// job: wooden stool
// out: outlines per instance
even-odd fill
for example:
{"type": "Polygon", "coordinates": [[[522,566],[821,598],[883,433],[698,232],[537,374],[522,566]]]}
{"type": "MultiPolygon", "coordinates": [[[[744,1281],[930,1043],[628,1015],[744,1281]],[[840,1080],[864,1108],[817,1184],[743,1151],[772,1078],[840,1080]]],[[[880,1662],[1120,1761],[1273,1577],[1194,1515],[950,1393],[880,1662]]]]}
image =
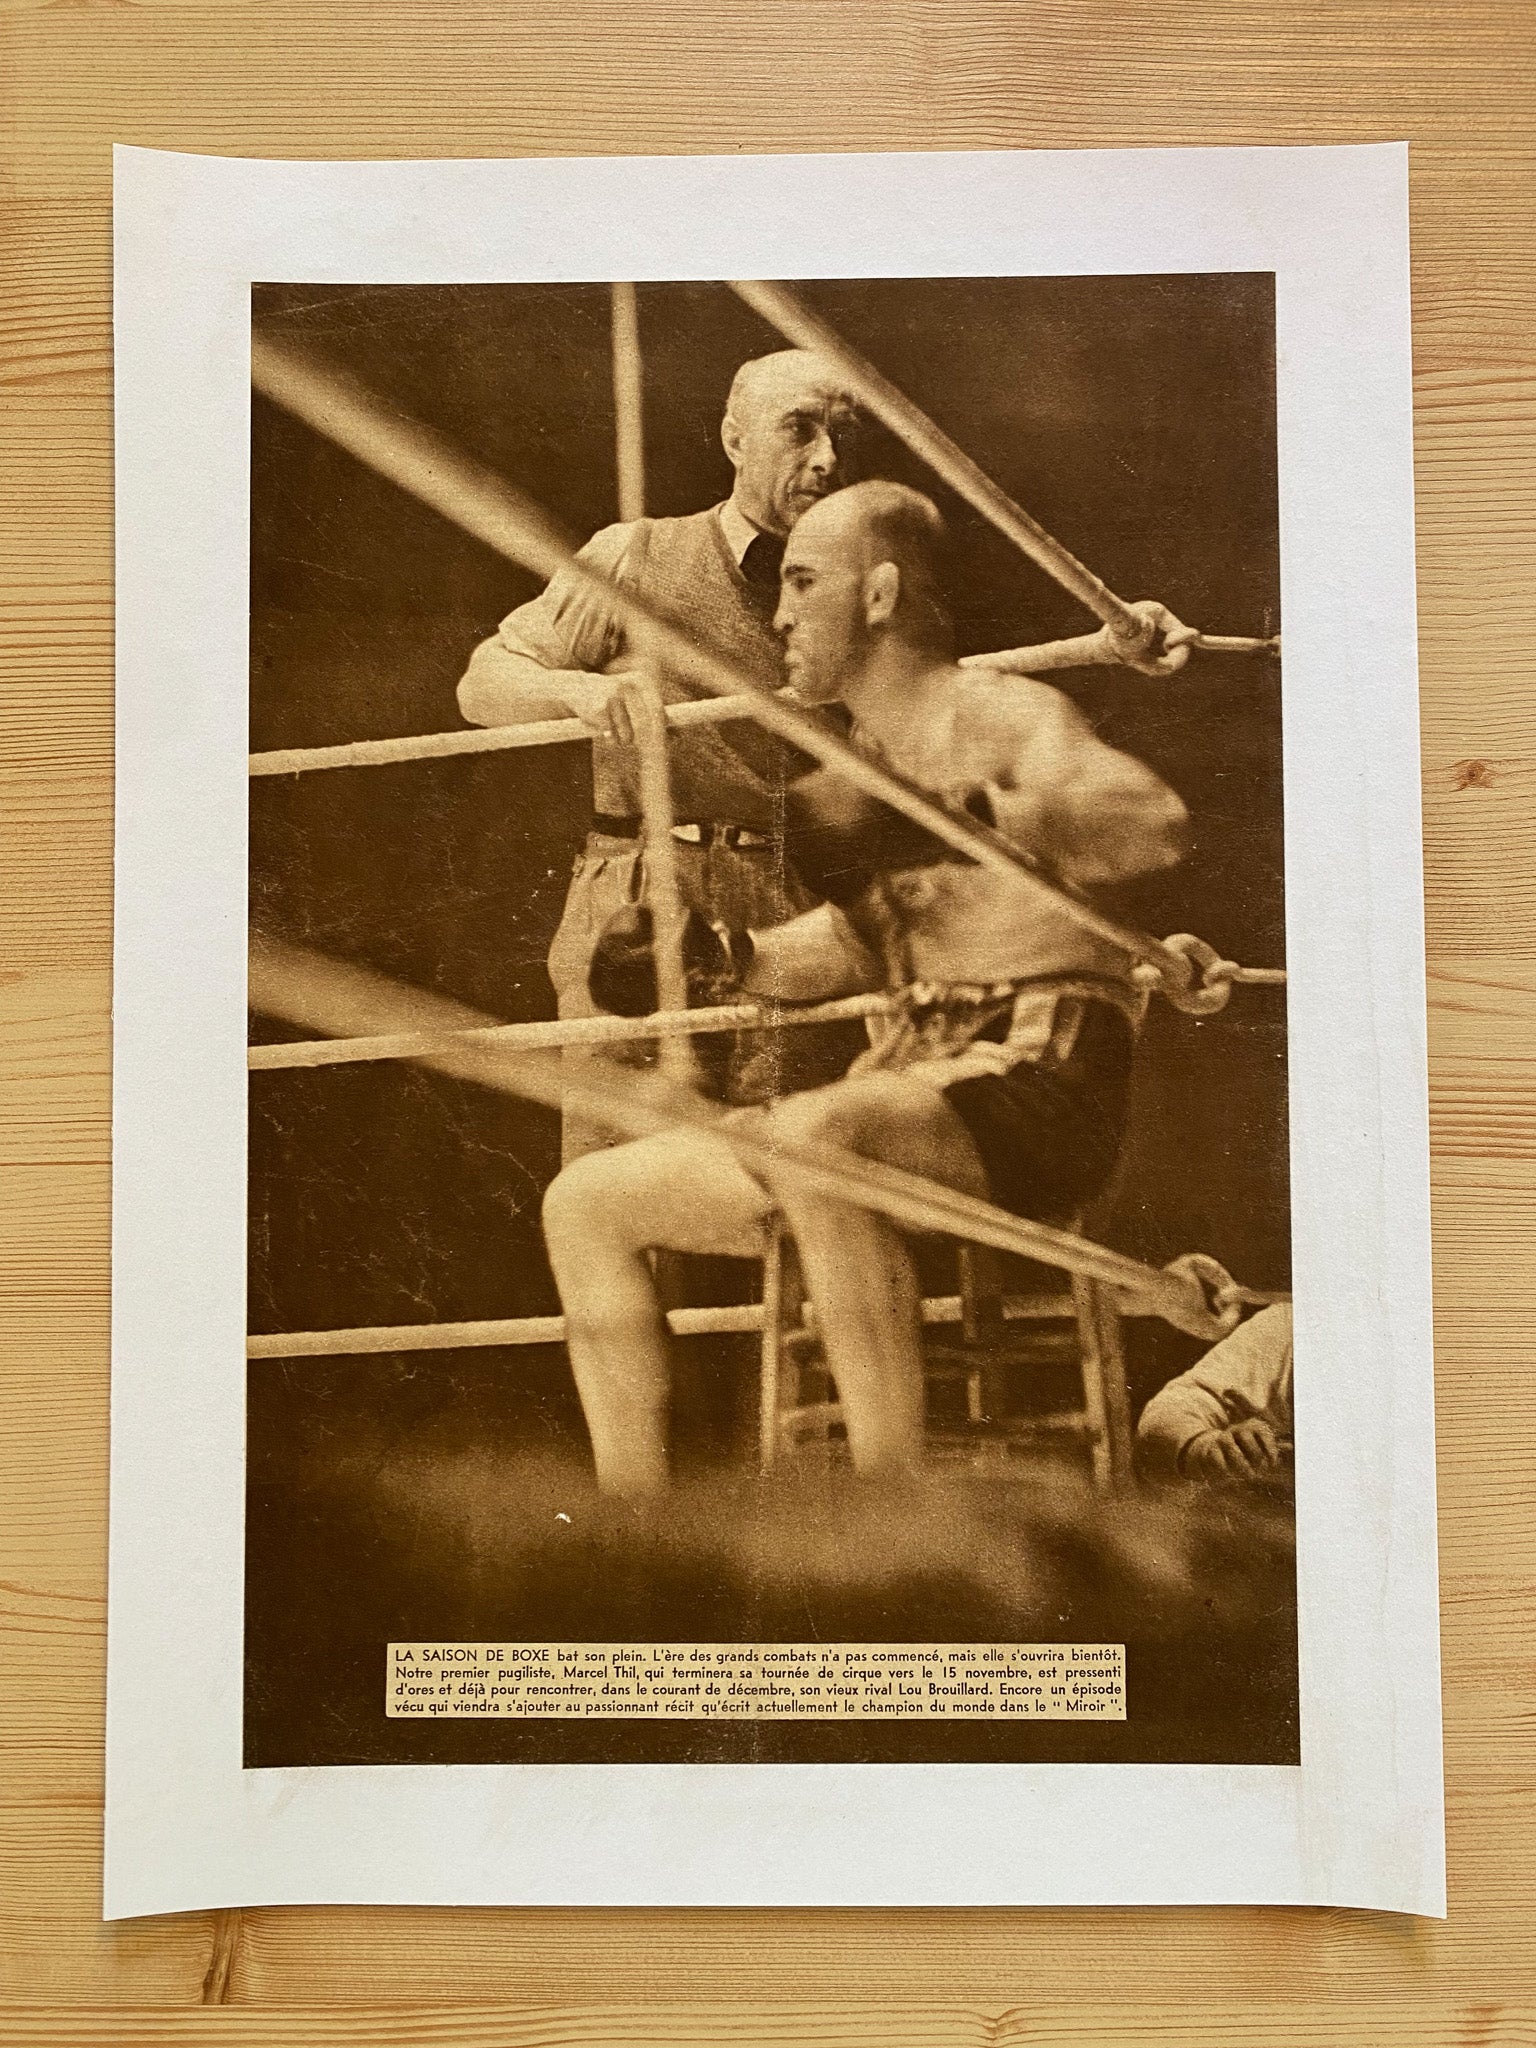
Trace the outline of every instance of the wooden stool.
{"type": "Polygon", "coordinates": [[[807,1299],[797,1249],[781,1215],[770,1220],[764,1263],[760,1399],[760,1467],[766,1471],[786,1451],[808,1453],[830,1463],[835,1442],[843,1434],[841,1412],[813,1323],[813,1313],[807,1299]]]}
{"type": "MultiPolygon", "coordinates": [[[[925,1348],[925,1386],[963,1383],[965,1420],[927,1430],[928,1454],[938,1462],[958,1463],[1003,1476],[1018,1471],[1020,1451],[1064,1442],[1086,1448],[1095,1487],[1106,1491],[1129,1483],[1132,1469],[1132,1436],[1120,1317],[1112,1289],[1074,1274],[1069,1292],[1004,1295],[1001,1255],[985,1247],[959,1245],[959,1295],[924,1301],[924,1324],[959,1327],[958,1341],[942,1337],[925,1348]],[[1026,1417],[1009,1415],[1007,1394],[1012,1368],[1075,1363],[1081,1378],[1081,1404],[1065,1411],[1026,1417]]],[[[760,1463],[765,1470],[790,1452],[831,1462],[843,1434],[841,1412],[816,1332],[793,1240],[779,1217],[771,1223],[765,1255],[760,1402],[760,1463]]]]}

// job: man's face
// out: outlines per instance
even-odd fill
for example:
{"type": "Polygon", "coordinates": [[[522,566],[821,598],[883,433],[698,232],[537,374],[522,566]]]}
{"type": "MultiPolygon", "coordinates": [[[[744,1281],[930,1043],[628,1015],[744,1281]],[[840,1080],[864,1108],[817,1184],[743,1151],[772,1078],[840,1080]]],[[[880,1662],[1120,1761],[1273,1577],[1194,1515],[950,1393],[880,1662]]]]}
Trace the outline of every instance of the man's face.
{"type": "Polygon", "coordinates": [[[840,515],[841,505],[830,505],[823,511],[812,510],[794,529],[786,546],[775,626],[783,639],[786,679],[806,703],[834,702],[844,681],[866,649],[871,635],[865,611],[865,550],[856,531],[840,515]]]}
{"type": "Polygon", "coordinates": [[[725,431],[726,449],[738,473],[734,496],[746,516],[766,532],[788,534],[805,511],[837,489],[858,479],[857,448],[862,418],[852,400],[829,378],[798,367],[770,375],[743,397],[725,431]]]}

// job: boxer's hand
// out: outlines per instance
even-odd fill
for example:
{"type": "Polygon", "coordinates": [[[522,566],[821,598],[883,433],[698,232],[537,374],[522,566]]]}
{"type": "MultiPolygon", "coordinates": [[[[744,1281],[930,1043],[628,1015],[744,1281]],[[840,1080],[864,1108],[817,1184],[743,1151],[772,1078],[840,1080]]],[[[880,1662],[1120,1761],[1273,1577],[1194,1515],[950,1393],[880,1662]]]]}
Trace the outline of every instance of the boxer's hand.
{"type": "MultiPolygon", "coordinates": [[[[822,769],[791,783],[786,793],[786,856],[806,886],[841,909],[848,907],[882,873],[966,858],[900,812],[863,792],[834,770],[822,769]]],[[[993,822],[984,792],[964,806],[984,824],[993,822]]]]}
{"type": "MultiPolygon", "coordinates": [[[[588,974],[589,993],[600,1011],[640,1018],[654,1013],[659,1006],[652,911],[638,904],[617,912],[606,925],[594,951],[588,974]]],[[[752,953],[750,936],[713,925],[696,911],[690,911],[684,926],[682,950],[690,1007],[713,1006],[737,996],[752,953]]]]}

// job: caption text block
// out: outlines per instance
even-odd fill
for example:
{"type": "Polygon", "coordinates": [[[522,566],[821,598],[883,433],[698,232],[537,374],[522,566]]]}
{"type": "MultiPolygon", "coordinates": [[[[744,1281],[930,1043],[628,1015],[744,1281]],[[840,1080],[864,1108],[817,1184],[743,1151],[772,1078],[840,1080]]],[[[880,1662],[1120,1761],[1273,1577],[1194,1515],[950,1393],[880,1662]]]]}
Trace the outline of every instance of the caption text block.
{"type": "Polygon", "coordinates": [[[1125,1718],[1124,1647],[1110,1644],[766,1644],[414,1643],[389,1644],[385,1705],[388,1717],[728,1718],[1125,1718]]]}

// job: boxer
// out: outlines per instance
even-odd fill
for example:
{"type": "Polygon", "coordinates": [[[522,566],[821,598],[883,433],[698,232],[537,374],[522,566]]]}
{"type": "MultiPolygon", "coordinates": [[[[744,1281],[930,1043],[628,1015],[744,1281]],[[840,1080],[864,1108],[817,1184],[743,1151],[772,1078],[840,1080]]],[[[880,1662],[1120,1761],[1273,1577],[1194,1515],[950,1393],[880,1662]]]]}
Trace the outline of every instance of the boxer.
{"type": "MultiPolygon", "coordinates": [[[[785,850],[819,905],[770,928],[736,928],[694,912],[684,948],[698,998],[816,1002],[862,990],[889,990],[895,1006],[842,1079],[736,1114],[794,1142],[836,1146],[1043,1221],[1066,1215],[1103,1189],[1119,1151],[1136,1032],[1146,1003],[1129,956],[1084,927],[1061,901],[956,855],[831,771],[818,771],[789,790],[785,850]]],[[[787,541],[776,621],[796,695],[811,705],[842,701],[860,749],[912,783],[990,824],[1068,890],[1085,894],[1176,864],[1184,852],[1187,817],[1182,801],[1146,766],[1101,741],[1067,698],[1042,682],[957,666],[939,576],[945,529],[932,501],[900,485],[853,484],[802,515],[787,541]]],[[[553,1181],[543,1209],[548,1248],[565,1310],[569,1351],[603,1489],[636,1496],[667,1480],[668,1337],[648,1254],[661,1247],[742,1257],[760,1252],[768,1217],[781,1209],[795,1236],[857,1471],[874,1475],[908,1472],[921,1461],[923,1410],[919,1288],[908,1244],[885,1217],[741,1164],[725,1135],[682,1129],[583,1157],[553,1181]]],[[[589,989],[599,1006],[639,1016],[656,1005],[648,912],[630,906],[609,922],[594,952],[589,989]]]]}

